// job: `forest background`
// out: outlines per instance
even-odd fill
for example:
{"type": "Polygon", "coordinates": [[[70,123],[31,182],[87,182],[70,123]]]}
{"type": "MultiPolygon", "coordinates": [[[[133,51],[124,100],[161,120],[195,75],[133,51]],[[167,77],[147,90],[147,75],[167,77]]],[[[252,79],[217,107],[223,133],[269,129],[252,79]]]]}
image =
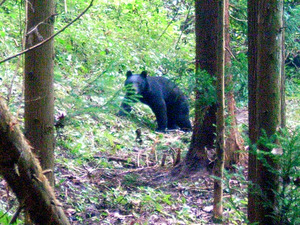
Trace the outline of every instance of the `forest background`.
{"type": "MultiPolygon", "coordinates": [[[[163,218],[168,221],[187,223],[199,222],[196,211],[198,203],[187,202],[193,189],[201,189],[201,182],[194,187],[189,184],[183,188],[188,194],[176,199],[169,193],[157,188],[143,187],[143,180],[136,174],[126,174],[121,186],[117,181],[108,183],[98,178],[112,176],[112,171],[117,171],[121,168],[137,165],[141,167],[159,165],[164,154],[172,156],[177,148],[181,148],[185,155],[191,134],[157,134],[151,131],[155,128],[155,119],[150,109],[141,104],[135,105],[135,112],[127,119],[116,117],[124,93],[123,84],[127,70],[138,72],[146,70],[151,74],[166,76],[178,84],[190,99],[192,118],[194,113],[193,105],[194,101],[193,91],[195,87],[194,76],[195,70],[194,1],[159,1],[129,0],[127,1],[95,1],[93,7],[78,21],[55,38],[55,114],[58,122],[63,118],[64,127],[57,125],[56,140],[56,186],[63,202],[67,203],[70,216],[74,217],[74,221],[84,224],[88,221],[101,220],[125,219],[120,215],[111,216],[113,212],[122,212],[126,215],[144,217],[161,213],[166,206],[173,208],[163,218]],[[143,144],[136,143],[136,131],[142,127],[143,144]],[[156,151],[155,157],[151,154],[154,147],[156,151]],[[118,161],[116,155],[127,162],[118,161]],[[140,189],[132,191],[133,186],[140,189]],[[139,210],[134,209],[139,206],[139,210]]],[[[238,108],[242,110],[247,106],[247,30],[246,1],[231,1],[230,14],[230,25],[232,64],[230,71],[234,76],[234,90],[238,108]]],[[[299,27],[300,7],[290,1],[286,1],[285,7],[286,31],[285,37],[287,58],[286,75],[286,88],[288,112],[287,119],[288,127],[296,127],[299,123],[300,110],[299,105],[299,68],[293,64],[294,58],[299,57],[299,27]]],[[[24,1],[7,1],[0,7],[0,55],[3,59],[22,50],[25,24],[24,1]]],[[[23,57],[19,57],[0,65],[0,93],[6,99],[10,109],[23,125],[23,57]]],[[[55,29],[58,30],[79,14],[88,5],[86,1],[57,1],[55,29]]],[[[5,199],[0,199],[0,213],[10,209],[9,216],[13,211],[5,199]]],[[[229,215],[230,207],[227,213],[228,217],[235,217],[234,221],[243,221],[243,217],[237,213],[229,215]]],[[[240,125],[241,134],[247,131],[246,117],[240,125]]],[[[174,160],[171,156],[167,162],[170,167],[174,160]]],[[[201,205],[211,206],[209,200],[201,205]]],[[[234,198],[242,204],[244,199],[234,198]]]]}

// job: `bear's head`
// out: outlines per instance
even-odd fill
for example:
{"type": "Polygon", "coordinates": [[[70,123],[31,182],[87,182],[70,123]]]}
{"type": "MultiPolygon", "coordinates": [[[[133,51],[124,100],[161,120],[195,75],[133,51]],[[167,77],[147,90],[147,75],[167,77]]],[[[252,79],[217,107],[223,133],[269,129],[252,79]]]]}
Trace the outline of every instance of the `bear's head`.
{"type": "Polygon", "coordinates": [[[147,73],[148,72],[144,71],[140,74],[132,74],[131,70],[126,73],[127,80],[126,78],[125,85],[128,89],[129,90],[131,89],[135,94],[142,95],[146,92],[147,92],[149,88],[149,84],[147,80],[147,73]]]}

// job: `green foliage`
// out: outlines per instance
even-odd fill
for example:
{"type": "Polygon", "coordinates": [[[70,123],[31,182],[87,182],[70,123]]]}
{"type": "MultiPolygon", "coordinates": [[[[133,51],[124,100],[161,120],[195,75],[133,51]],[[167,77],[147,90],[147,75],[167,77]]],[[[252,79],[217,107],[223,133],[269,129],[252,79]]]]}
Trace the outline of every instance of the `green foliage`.
{"type": "Polygon", "coordinates": [[[6,213],[0,210],[0,224],[3,225],[7,225],[11,224],[13,225],[22,224],[21,221],[17,219],[15,223],[10,223],[11,219],[12,221],[12,217],[9,213],[8,215],[6,211],[6,213]]]}
{"type": "Polygon", "coordinates": [[[171,200],[171,196],[160,191],[157,191],[149,187],[138,187],[139,191],[135,192],[129,193],[121,188],[116,189],[112,189],[108,192],[102,195],[105,202],[111,205],[111,207],[114,207],[122,205],[124,208],[124,210],[130,210],[128,211],[134,210],[138,212],[143,211],[148,211],[152,212],[156,211],[161,212],[163,211],[164,205],[171,205],[173,200],[171,200]]]}
{"type": "MultiPolygon", "coordinates": [[[[230,2],[230,36],[231,40],[230,45],[233,56],[232,59],[232,68],[228,71],[233,74],[234,85],[233,87],[236,100],[238,105],[246,105],[248,96],[247,85],[248,76],[247,45],[247,1],[243,0],[242,1],[232,0],[230,2]]],[[[291,60],[299,54],[300,45],[299,38],[299,29],[300,23],[298,18],[300,17],[300,5],[293,1],[284,1],[285,45],[285,53],[287,60],[291,60]]],[[[286,87],[287,95],[291,96],[298,95],[299,91],[299,68],[286,66],[286,87]]]]}
{"type": "Polygon", "coordinates": [[[7,215],[7,214],[2,212],[1,210],[0,213],[0,224],[6,225],[10,224],[11,217],[7,215]]]}
{"type": "MultiPolygon", "coordinates": [[[[233,88],[235,99],[238,105],[246,105],[248,100],[248,61],[246,53],[240,53],[236,56],[236,60],[232,60],[232,65],[229,71],[229,72],[233,74],[233,84],[232,82],[233,88]]],[[[227,88],[225,89],[229,88],[231,87],[225,87],[227,88]]]]}
{"type": "MultiPolygon", "coordinates": [[[[181,14],[179,15],[168,8],[160,1],[151,2],[135,0],[136,1],[113,1],[97,3],[78,23],[56,38],[55,79],[58,91],[56,93],[59,103],[57,107],[66,110],[71,123],[75,111],[77,116],[88,113],[96,119],[100,113],[117,113],[124,93],[123,84],[126,71],[130,69],[138,73],[142,70],[146,70],[152,74],[164,75],[173,80],[185,90],[190,90],[191,81],[188,77],[193,70],[194,66],[192,62],[194,41],[193,34],[181,36],[185,38],[185,42],[177,40],[181,33],[180,25],[185,16],[186,7],[183,3],[177,7],[181,9],[181,14]],[[174,13],[177,20],[170,20],[174,13]]],[[[57,10],[60,14],[57,19],[57,29],[73,18],[80,8],[84,8],[84,2],[68,4],[68,11],[66,12],[63,2],[59,2],[57,10]]],[[[132,116],[131,120],[135,121],[139,118],[132,116]]],[[[140,109],[140,103],[134,107],[140,109]]]]}
{"type": "MultiPolygon", "coordinates": [[[[279,189],[275,188],[274,191],[278,205],[275,209],[274,217],[279,224],[299,224],[300,212],[298,205],[300,204],[300,187],[299,182],[300,174],[299,170],[300,166],[300,127],[298,127],[293,131],[289,131],[285,129],[269,138],[264,133],[259,140],[259,145],[260,145],[272,150],[271,152],[261,151],[257,151],[257,157],[270,172],[274,174],[274,177],[278,177],[279,185],[279,189]],[[278,164],[278,169],[274,168],[273,163],[270,165],[270,159],[278,164]],[[280,144],[276,144],[275,140],[278,140],[280,144]]],[[[274,207],[272,203],[265,201],[264,205],[274,207]]],[[[257,189],[258,193],[260,193],[259,188],[257,189]]]]}
{"type": "Polygon", "coordinates": [[[229,20],[230,24],[230,32],[231,44],[230,44],[235,56],[239,54],[240,53],[244,53],[248,50],[246,45],[248,28],[247,21],[247,1],[245,0],[230,0],[230,6],[229,10],[230,16],[229,20]]]}
{"type": "MultiPolygon", "coordinates": [[[[99,1],[78,21],[55,38],[55,107],[56,115],[61,113],[65,115],[64,127],[57,130],[56,137],[56,165],[75,174],[89,170],[114,170],[122,168],[120,163],[108,160],[109,155],[125,156],[129,164],[141,154],[139,165],[146,166],[152,149],[156,150],[157,164],[164,153],[169,157],[176,154],[176,149],[179,148],[186,152],[190,134],[184,134],[173,137],[153,133],[155,126],[155,119],[149,107],[139,104],[134,105],[133,112],[126,119],[115,116],[118,111],[125,92],[123,85],[126,71],[131,70],[138,73],[145,69],[152,75],[161,75],[173,80],[190,98],[190,106],[194,105],[192,93],[196,87],[205,96],[201,100],[204,106],[215,101],[214,80],[204,72],[199,73],[199,84],[195,84],[194,48],[195,44],[193,30],[194,11],[193,7],[194,1],[169,1],[119,0],[99,1]],[[137,145],[135,132],[140,127],[142,131],[143,144],[137,145]]],[[[78,212],[86,212],[92,204],[105,210],[101,211],[103,217],[115,210],[123,213],[134,212],[137,218],[144,213],[161,214],[167,218],[173,218],[178,224],[191,224],[199,222],[199,218],[195,218],[196,208],[189,201],[188,196],[176,199],[162,190],[143,186],[138,175],[124,175],[123,186],[113,188],[106,184],[105,191],[99,190],[102,180],[96,185],[86,182],[79,187],[71,185],[72,181],[79,184],[68,176],[59,177],[58,187],[61,197],[78,212]],[[164,208],[175,214],[164,215],[164,208]]],[[[234,76],[233,88],[239,103],[245,104],[247,97],[247,42],[246,1],[233,0],[231,4],[230,12],[231,32],[231,43],[233,58],[231,71],[234,76]]],[[[25,19],[24,0],[6,1],[0,8],[0,59],[5,58],[22,50],[22,40],[24,35],[25,19]]],[[[10,109],[18,116],[22,126],[23,103],[22,84],[23,75],[22,62],[23,58],[19,57],[0,65],[0,92],[9,102],[10,109]]],[[[54,30],[59,30],[77,16],[89,3],[82,0],[74,1],[58,1],[56,7],[57,15],[54,30]]],[[[227,182],[225,191],[229,194],[225,206],[231,221],[244,221],[245,200],[242,191],[232,186],[232,181],[227,182]]],[[[299,34],[297,30],[299,14],[299,6],[289,5],[286,12],[287,24],[286,35],[287,51],[294,54],[299,44],[296,40],[299,34]]],[[[300,93],[297,88],[299,78],[295,69],[291,68],[287,72],[287,91],[291,97],[300,93]]],[[[289,186],[284,188],[286,199],[292,199],[293,189],[289,186]]],[[[6,224],[10,216],[0,217],[0,223],[6,224]]],[[[237,178],[243,184],[244,180],[236,175],[226,175],[230,179],[237,178]]],[[[83,224],[85,217],[77,214],[76,219],[83,224]]],[[[287,214],[293,219],[293,213],[287,210],[287,214]]],[[[286,203],[282,203],[282,208],[288,208],[286,203]]],[[[191,106],[192,115],[194,110],[191,106]]]]}
{"type": "Polygon", "coordinates": [[[300,44],[299,39],[300,35],[299,30],[300,22],[298,18],[299,18],[300,14],[300,5],[295,4],[288,2],[283,6],[285,6],[284,10],[285,25],[286,23],[285,30],[285,41],[286,55],[290,60],[298,54],[299,55],[300,44]]]}
{"type": "Polygon", "coordinates": [[[198,99],[199,102],[197,103],[201,106],[205,106],[214,104],[216,101],[216,90],[215,85],[216,79],[210,75],[207,71],[203,70],[198,70],[196,74],[195,75],[196,83],[196,87],[195,87],[200,94],[201,96],[202,97],[198,99]]]}
{"type": "MultiPolygon", "coordinates": [[[[258,151],[257,156],[260,161],[276,176],[278,177],[279,185],[279,189],[273,190],[276,195],[276,200],[278,204],[275,210],[274,219],[275,217],[279,224],[299,224],[300,212],[299,208],[300,200],[300,174],[299,170],[300,166],[300,127],[298,127],[292,131],[285,129],[270,138],[264,135],[259,139],[259,144],[271,149],[272,149],[272,152],[258,151]],[[269,163],[267,157],[272,159],[278,163],[278,170],[275,170],[269,163]],[[279,144],[275,144],[275,140],[279,140],[279,144]]],[[[235,173],[224,172],[224,192],[226,193],[224,199],[224,212],[230,224],[247,224],[247,189],[247,185],[251,185],[247,180],[242,167],[235,167],[235,173]]],[[[257,193],[260,193],[259,188],[256,188],[257,193]]],[[[265,202],[266,206],[267,205],[272,203],[265,202]]]]}
{"type": "Polygon", "coordinates": [[[113,208],[121,208],[123,212],[130,213],[128,212],[133,212],[133,214],[141,213],[141,212],[153,214],[155,213],[159,213],[163,214],[165,218],[171,218],[175,216],[177,217],[177,221],[182,223],[189,224],[196,219],[191,215],[191,211],[195,209],[185,204],[182,205],[181,210],[177,211],[175,215],[170,215],[165,213],[166,209],[171,207],[176,204],[181,203],[170,195],[158,190],[148,187],[138,187],[136,191],[128,192],[120,187],[116,189],[114,188],[107,192],[102,194],[103,202],[113,208]]]}
{"type": "Polygon", "coordinates": [[[278,200],[279,206],[277,214],[279,221],[283,224],[300,224],[300,211],[299,207],[300,203],[300,170],[299,172],[300,164],[300,127],[297,127],[295,131],[289,132],[288,130],[284,130],[282,135],[279,136],[279,140],[281,145],[282,151],[282,155],[278,156],[279,160],[280,170],[278,171],[280,179],[280,188],[276,195],[278,200]]]}
{"type": "Polygon", "coordinates": [[[227,72],[233,74],[233,83],[231,87],[226,86],[226,90],[233,89],[236,101],[238,106],[243,106],[247,104],[248,94],[248,88],[247,84],[248,78],[248,64],[247,53],[248,49],[247,44],[247,34],[248,30],[247,17],[247,0],[231,0],[229,8],[230,43],[231,53],[233,56],[232,58],[231,56],[232,64],[231,68],[227,68],[227,72]]]}
{"type": "Polygon", "coordinates": [[[300,5],[295,4],[294,1],[286,1],[285,6],[284,16],[285,20],[285,53],[287,64],[285,68],[286,80],[286,92],[288,96],[294,96],[299,97],[300,90],[299,86],[300,82],[299,70],[300,68],[294,67],[291,63],[296,56],[300,54],[299,50],[300,48],[300,43],[299,41],[300,35],[299,31],[300,23],[298,18],[300,17],[300,5]]]}
{"type": "Polygon", "coordinates": [[[235,172],[230,172],[224,169],[224,181],[223,179],[224,187],[224,213],[226,217],[230,224],[247,224],[247,206],[248,202],[247,195],[247,188],[248,182],[246,177],[244,173],[244,168],[242,167],[234,166],[235,172]]]}

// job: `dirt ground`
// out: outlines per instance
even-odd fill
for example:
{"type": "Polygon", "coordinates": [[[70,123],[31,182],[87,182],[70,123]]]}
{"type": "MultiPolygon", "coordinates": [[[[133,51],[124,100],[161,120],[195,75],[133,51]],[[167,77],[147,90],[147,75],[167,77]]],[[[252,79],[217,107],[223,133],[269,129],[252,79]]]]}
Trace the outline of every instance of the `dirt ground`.
{"type": "MultiPolygon", "coordinates": [[[[96,225],[97,224],[127,224],[131,225],[138,224],[159,225],[188,224],[214,224],[212,220],[213,200],[213,179],[210,172],[204,170],[196,172],[177,175],[171,172],[174,168],[170,162],[163,167],[154,159],[146,159],[144,154],[144,161],[148,161],[147,165],[139,165],[139,158],[135,156],[135,160],[128,162],[128,155],[109,155],[106,153],[100,153],[94,156],[95,160],[82,165],[67,163],[76,160],[72,155],[64,151],[64,149],[59,149],[56,153],[56,157],[65,160],[56,163],[55,173],[56,181],[55,189],[57,198],[62,204],[66,214],[72,224],[96,225]],[[115,163],[115,167],[105,167],[97,165],[97,159],[103,157],[115,163]]],[[[0,179],[0,208],[3,212],[7,211],[8,214],[13,215],[18,207],[18,203],[13,194],[9,189],[5,181],[0,179]]],[[[224,211],[225,220],[224,224],[233,224],[229,221],[235,220],[234,224],[244,224],[238,219],[233,219],[233,215],[237,210],[245,211],[245,208],[235,208],[227,207],[224,211]]],[[[228,185],[238,190],[246,190],[245,184],[240,182],[235,176],[231,176],[228,180],[228,185]]],[[[237,119],[239,123],[246,123],[247,120],[245,111],[241,110],[237,119]]],[[[229,199],[233,193],[225,187],[224,198],[229,199]]],[[[238,193],[240,199],[245,199],[245,193],[238,193]]],[[[246,168],[242,172],[246,177],[246,168]]],[[[174,134],[170,139],[174,140],[174,134]]],[[[130,154],[137,154],[133,152],[130,154]]]]}

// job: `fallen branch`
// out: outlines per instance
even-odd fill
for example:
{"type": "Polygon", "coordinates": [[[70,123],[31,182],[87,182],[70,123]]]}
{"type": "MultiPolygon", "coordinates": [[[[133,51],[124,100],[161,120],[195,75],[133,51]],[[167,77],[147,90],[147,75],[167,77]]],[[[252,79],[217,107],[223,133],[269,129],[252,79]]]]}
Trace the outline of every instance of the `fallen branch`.
{"type": "Polygon", "coordinates": [[[2,6],[5,2],[7,0],[2,0],[2,3],[1,1],[0,6],[2,6]]]}
{"type": "Polygon", "coordinates": [[[16,195],[20,204],[29,214],[30,218],[34,223],[48,225],[52,224],[65,225],[69,224],[68,220],[63,211],[60,204],[56,199],[53,191],[47,179],[44,175],[38,160],[35,157],[31,151],[31,147],[21,131],[16,121],[9,112],[3,98],[0,98],[0,175],[2,175],[16,195]]]}
{"type": "Polygon", "coordinates": [[[93,1],[95,0],[91,0],[91,1],[88,7],[79,15],[72,21],[56,33],[47,38],[43,41],[27,49],[5,59],[1,61],[0,60],[0,64],[1,64],[14,58],[21,55],[33,50],[43,45],[51,40],[59,34],[63,32],[64,30],[70,26],[84,15],[89,9],[93,4],[93,1]]]}
{"type": "Polygon", "coordinates": [[[130,166],[134,168],[138,167],[135,163],[131,161],[131,162],[127,159],[125,159],[117,157],[108,157],[108,161],[114,161],[118,162],[123,163],[128,166],[130,166]]]}

